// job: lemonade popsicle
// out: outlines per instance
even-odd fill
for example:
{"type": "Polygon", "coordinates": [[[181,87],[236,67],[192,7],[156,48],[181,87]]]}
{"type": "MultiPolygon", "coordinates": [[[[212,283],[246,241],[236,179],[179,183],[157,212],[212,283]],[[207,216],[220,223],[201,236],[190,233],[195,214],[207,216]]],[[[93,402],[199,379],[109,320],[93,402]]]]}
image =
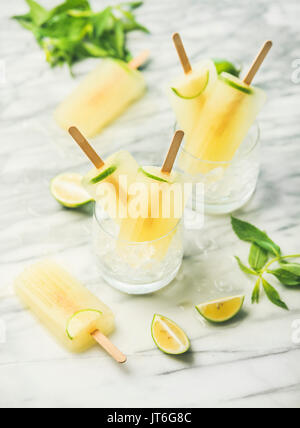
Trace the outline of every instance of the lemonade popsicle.
{"type": "Polygon", "coordinates": [[[90,73],[79,85],[75,90],[56,110],[54,116],[59,126],[63,129],[68,130],[70,126],[76,125],[88,138],[93,137],[100,133],[103,128],[114,120],[120,115],[134,102],[141,98],[145,92],[146,88],[146,84],[142,73],[133,68],[136,63],[128,64],[120,60],[112,59],[104,59],[95,70],[90,73]]]}
{"type": "Polygon", "coordinates": [[[175,136],[170,151],[163,168],[155,167],[151,166],[140,168],[136,178],[136,184],[142,185],[139,190],[143,196],[142,200],[145,204],[144,212],[135,213],[131,212],[131,206],[136,207],[134,199],[129,202],[129,214],[127,218],[122,220],[119,238],[121,247],[124,241],[137,242],[152,242],[155,258],[162,259],[166,254],[173,237],[176,232],[176,228],[183,214],[185,203],[184,196],[183,179],[180,173],[172,171],[174,162],[184,135],[183,131],[178,131],[175,136]],[[170,157],[173,159],[170,163],[170,157]]]}
{"type": "Polygon", "coordinates": [[[232,160],[236,152],[246,136],[266,101],[266,94],[262,90],[251,85],[252,80],[265,57],[272,46],[272,42],[267,42],[253,64],[246,78],[242,80],[228,73],[223,73],[219,76],[205,105],[198,120],[197,124],[191,136],[186,143],[185,149],[180,160],[180,165],[183,170],[193,174],[201,173],[204,174],[209,172],[216,167],[213,162],[224,162],[225,165],[232,160]],[[195,161],[184,153],[196,157],[195,161]],[[205,161],[201,164],[198,159],[205,161]]]}
{"type": "MultiPolygon", "coordinates": [[[[257,88],[248,86],[241,80],[227,73],[222,73],[219,77],[209,98],[201,114],[198,119],[198,123],[190,139],[187,139],[185,151],[196,158],[209,162],[230,162],[256,119],[266,100],[266,96],[264,92],[257,88]]],[[[191,173],[209,172],[214,166],[209,164],[199,165],[200,171],[194,170],[191,160],[191,165],[184,167],[191,173]]]]}
{"type": "Polygon", "coordinates": [[[82,352],[95,345],[95,341],[92,335],[95,331],[100,331],[103,335],[108,335],[112,333],[115,326],[113,313],[109,308],[73,277],[56,263],[49,260],[45,260],[37,263],[27,268],[15,281],[15,289],[16,293],[23,302],[42,323],[69,351],[76,352],[82,352]]]}
{"type": "Polygon", "coordinates": [[[185,133],[186,139],[189,139],[201,114],[201,112],[206,102],[209,97],[214,84],[217,79],[217,70],[213,60],[206,60],[202,61],[192,68],[186,53],[183,43],[179,34],[175,33],[172,37],[185,73],[171,83],[171,87],[168,91],[169,99],[176,116],[179,126],[185,133]]]}
{"type": "Polygon", "coordinates": [[[192,72],[184,75],[178,78],[171,83],[171,88],[168,92],[170,102],[176,116],[180,128],[184,130],[187,139],[191,136],[192,132],[196,125],[206,102],[210,95],[214,84],[217,78],[217,70],[212,60],[204,60],[195,66],[192,72]]]}
{"type": "Polygon", "coordinates": [[[121,151],[114,154],[105,160],[105,165],[99,169],[95,168],[85,175],[82,183],[84,187],[96,202],[102,204],[104,209],[108,212],[111,218],[119,219],[119,217],[126,216],[128,200],[128,189],[135,181],[139,168],[138,164],[129,152],[125,151],[121,151]]]}
{"type": "Polygon", "coordinates": [[[95,166],[95,168],[88,172],[84,177],[82,182],[83,186],[91,197],[97,202],[101,204],[111,217],[117,220],[121,217],[127,215],[128,189],[135,180],[139,168],[138,164],[129,152],[125,151],[118,152],[109,157],[105,162],[101,159],[80,131],[75,127],[71,127],[69,131],[71,135],[95,166]]]}

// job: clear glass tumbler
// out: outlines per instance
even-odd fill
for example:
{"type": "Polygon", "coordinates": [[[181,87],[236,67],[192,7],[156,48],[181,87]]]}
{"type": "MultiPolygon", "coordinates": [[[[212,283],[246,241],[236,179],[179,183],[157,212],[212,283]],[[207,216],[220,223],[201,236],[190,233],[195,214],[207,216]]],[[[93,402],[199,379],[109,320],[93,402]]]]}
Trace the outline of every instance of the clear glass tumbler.
{"type": "Polygon", "coordinates": [[[169,234],[156,240],[149,242],[133,242],[121,240],[118,237],[120,228],[115,220],[111,219],[98,203],[95,207],[93,227],[93,246],[98,266],[102,276],[108,284],[120,291],[130,294],[146,294],[155,292],[171,283],[176,276],[181,266],[183,258],[183,230],[181,221],[169,234]]]}
{"type": "MultiPolygon", "coordinates": [[[[179,169],[185,173],[188,180],[194,183],[201,183],[204,188],[204,211],[208,214],[226,214],[234,211],[240,208],[248,202],[254,193],[256,188],[260,170],[260,130],[256,123],[251,129],[243,143],[241,145],[232,161],[228,162],[211,162],[194,157],[184,149],[183,149],[178,162],[179,169]]],[[[198,203],[203,204],[203,201],[192,200],[193,206],[195,210],[203,211],[203,206],[198,206],[198,203]]]]}

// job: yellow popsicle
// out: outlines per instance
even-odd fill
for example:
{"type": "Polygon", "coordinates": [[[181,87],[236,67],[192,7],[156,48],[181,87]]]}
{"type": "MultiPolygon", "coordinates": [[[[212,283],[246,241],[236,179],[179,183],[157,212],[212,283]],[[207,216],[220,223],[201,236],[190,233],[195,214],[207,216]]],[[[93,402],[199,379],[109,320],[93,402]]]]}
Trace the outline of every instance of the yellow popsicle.
{"type": "Polygon", "coordinates": [[[164,258],[176,231],[176,228],[183,214],[185,204],[183,182],[181,175],[175,171],[170,174],[163,173],[160,168],[148,166],[140,169],[136,179],[137,187],[139,194],[136,200],[137,195],[129,197],[129,214],[128,218],[122,220],[119,238],[119,248],[123,248],[124,242],[151,242],[153,249],[153,257],[160,259],[164,258]],[[144,210],[140,210],[141,203],[146,202],[144,210]],[[136,215],[134,208],[138,207],[136,215]]]}
{"type": "MultiPolygon", "coordinates": [[[[215,83],[209,98],[206,103],[199,117],[197,125],[193,132],[191,137],[187,139],[185,151],[196,158],[209,162],[230,162],[255,121],[266,100],[266,95],[262,90],[246,84],[241,80],[227,73],[222,73],[215,83]]],[[[205,163],[201,164],[196,160],[194,161],[183,153],[180,159],[180,167],[185,171],[191,174],[207,173],[216,167],[212,164],[205,163]]]]}
{"type": "Polygon", "coordinates": [[[53,261],[46,260],[37,263],[26,269],[15,281],[15,290],[17,294],[23,302],[42,323],[67,349],[73,352],[81,352],[87,350],[96,343],[91,334],[97,330],[106,335],[112,334],[114,327],[114,315],[110,309],[79,282],[53,261]]]}
{"type": "Polygon", "coordinates": [[[90,171],[83,179],[83,186],[95,201],[103,205],[104,209],[108,212],[110,216],[118,221],[120,217],[127,217],[128,188],[135,182],[139,168],[138,164],[129,152],[125,151],[121,151],[114,154],[107,159],[103,167],[99,169],[95,168],[90,171]]]}
{"type": "Polygon", "coordinates": [[[210,60],[204,60],[195,66],[189,74],[184,74],[172,82],[168,94],[171,104],[176,116],[179,126],[185,133],[186,140],[190,138],[195,127],[196,126],[206,101],[210,97],[211,91],[217,78],[217,71],[214,63],[210,60]]]}
{"type": "Polygon", "coordinates": [[[100,133],[103,128],[124,112],[127,107],[142,96],[146,90],[146,86],[144,78],[141,72],[133,69],[126,63],[120,60],[112,59],[106,59],[101,61],[98,67],[87,76],[74,91],[57,109],[55,113],[55,118],[60,127],[67,130],[72,126],[77,126],[86,137],[93,137],[100,133]]]}

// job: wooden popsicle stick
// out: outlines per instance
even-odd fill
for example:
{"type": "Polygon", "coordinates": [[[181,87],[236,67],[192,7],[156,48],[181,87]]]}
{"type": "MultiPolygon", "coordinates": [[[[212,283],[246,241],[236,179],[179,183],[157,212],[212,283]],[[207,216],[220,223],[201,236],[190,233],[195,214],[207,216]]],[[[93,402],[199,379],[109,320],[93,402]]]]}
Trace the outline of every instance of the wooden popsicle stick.
{"type": "Polygon", "coordinates": [[[180,33],[174,33],[172,37],[181,63],[184,70],[185,74],[188,74],[192,72],[192,67],[189,60],[184,47],[181,37],[179,34],[180,33]]]}
{"type": "Polygon", "coordinates": [[[97,169],[98,169],[102,168],[105,164],[103,160],[100,157],[95,151],[90,144],[82,134],[77,127],[74,126],[69,128],[69,133],[76,142],[91,161],[97,169]]]}
{"type": "Polygon", "coordinates": [[[131,69],[137,69],[141,66],[145,64],[149,58],[150,54],[150,52],[149,50],[145,50],[142,52],[128,64],[131,69]]]}
{"type": "Polygon", "coordinates": [[[172,171],[178,152],[184,137],[184,132],[180,130],[175,133],[175,134],[165,161],[164,163],[161,171],[164,173],[170,174],[172,171]]]}
{"type": "Polygon", "coordinates": [[[119,363],[124,363],[127,361],[127,357],[112,343],[109,339],[98,330],[95,331],[95,332],[91,334],[92,336],[103,349],[119,363]]]}
{"type": "Polygon", "coordinates": [[[251,85],[252,82],[254,78],[262,64],[273,45],[272,41],[268,40],[270,41],[265,42],[261,50],[251,66],[250,69],[244,79],[244,83],[251,85]]]}

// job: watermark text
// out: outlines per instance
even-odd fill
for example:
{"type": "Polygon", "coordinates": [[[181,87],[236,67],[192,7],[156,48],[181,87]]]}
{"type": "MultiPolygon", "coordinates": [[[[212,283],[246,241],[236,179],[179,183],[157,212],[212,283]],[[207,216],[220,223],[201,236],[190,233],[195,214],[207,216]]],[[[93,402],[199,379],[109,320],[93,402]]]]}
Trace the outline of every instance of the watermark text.
{"type": "Polygon", "coordinates": [[[156,220],[179,220],[183,218],[186,228],[191,229],[202,229],[204,222],[204,185],[201,183],[150,183],[138,182],[128,185],[128,181],[127,176],[119,176],[118,181],[99,183],[95,190],[96,200],[100,202],[104,210],[109,214],[111,218],[130,221],[143,219],[156,220]],[[185,208],[188,203],[192,203],[193,209],[185,212],[185,208]]]}
{"type": "Polygon", "coordinates": [[[292,343],[295,345],[300,345],[300,319],[296,319],[298,320],[294,320],[292,324],[292,343]]]}
{"type": "Polygon", "coordinates": [[[294,70],[291,78],[293,83],[296,84],[300,84],[300,58],[296,59],[292,62],[292,67],[294,70]]]}

